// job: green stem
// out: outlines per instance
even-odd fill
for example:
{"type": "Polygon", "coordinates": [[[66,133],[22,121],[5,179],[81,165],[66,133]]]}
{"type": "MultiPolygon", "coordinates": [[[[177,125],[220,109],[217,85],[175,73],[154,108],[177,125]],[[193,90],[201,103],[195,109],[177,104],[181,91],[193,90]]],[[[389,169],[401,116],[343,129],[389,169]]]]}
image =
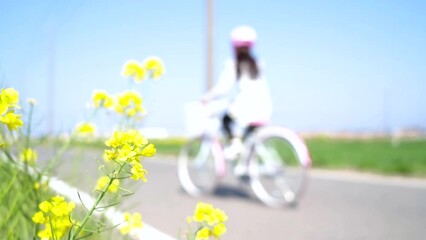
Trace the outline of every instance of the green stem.
{"type": "MultiPolygon", "coordinates": [[[[112,183],[116,178],[113,172],[112,176],[114,177],[110,177],[110,180],[107,186],[101,193],[96,200],[94,204],[86,215],[79,227],[77,229],[72,239],[75,240],[87,222],[90,218],[105,195],[112,183]]],[[[120,173],[125,165],[124,163],[122,166],[121,164],[117,174],[118,175],[120,173]]]]}
{"type": "MultiPolygon", "coordinates": [[[[29,105],[30,105],[28,117],[26,133],[25,140],[25,150],[29,149],[30,147],[32,124],[34,105],[30,103],[29,105]]],[[[31,183],[34,195],[36,200],[35,203],[35,209],[37,209],[39,201],[39,197],[38,190],[34,188],[34,184],[40,176],[37,173],[37,177],[34,179],[29,172],[28,159],[25,159],[25,170],[31,183]]]]}
{"type": "Polygon", "coordinates": [[[90,233],[86,235],[78,238],[76,240],[82,239],[90,236],[96,233],[99,234],[113,229],[117,227],[121,224],[123,224],[122,223],[118,224],[117,224],[108,228],[106,228],[102,230],[84,230],[90,233]]]}
{"type": "MultiPolygon", "coordinates": [[[[24,151],[28,150],[30,146],[31,127],[32,120],[33,106],[31,103],[28,116],[27,127],[25,135],[25,140],[24,151]]],[[[34,184],[34,180],[31,176],[29,172],[29,168],[28,164],[29,158],[28,160],[26,154],[24,157],[24,166],[25,172],[27,175],[28,179],[32,185],[34,184]]],[[[35,204],[39,203],[36,200],[35,204]]],[[[33,188],[35,192],[36,195],[36,190],[33,188]]],[[[37,204],[36,207],[37,209],[37,204]]]]}
{"type": "Polygon", "coordinates": [[[3,151],[10,162],[11,161],[13,163],[17,162],[15,161],[10,153],[7,149],[3,149],[3,151]]]}
{"type": "Polygon", "coordinates": [[[30,106],[28,118],[28,123],[27,127],[25,143],[25,147],[26,149],[29,148],[30,142],[31,131],[32,119],[33,110],[33,106],[31,103],[30,106]]]}
{"type": "Polygon", "coordinates": [[[53,240],[56,240],[55,230],[54,232],[56,225],[54,226],[51,219],[50,220],[50,227],[51,233],[53,240]]]}
{"type": "Polygon", "coordinates": [[[94,111],[92,111],[92,112],[88,118],[87,122],[88,121],[89,123],[92,119],[93,118],[94,118],[98,112],[99,107],[96,107],[94,111]]]}

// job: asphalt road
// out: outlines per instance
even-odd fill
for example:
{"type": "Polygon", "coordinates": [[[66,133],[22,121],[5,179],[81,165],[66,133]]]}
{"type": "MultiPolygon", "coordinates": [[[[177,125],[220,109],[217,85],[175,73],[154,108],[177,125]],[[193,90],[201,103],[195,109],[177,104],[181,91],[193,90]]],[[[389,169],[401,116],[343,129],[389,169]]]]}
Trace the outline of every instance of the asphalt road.
{"type": "MultiPolygon", "coordinates": [[[[142,213],[144,221],[169,235],[177,238],[180,231],[186,230],[186,217],[192,214],[197,201],[206,201],[222,209],[228,214],[229,219],[227,223],[228,231],[221,239],[244,240],[273,239],[314,239],[318,240],[343,239],[347,240],[354,239],[384,239],[388,240],[397,239],[426,239],[426,180],[412,180],[378,177],[371,175],[358,174],[343,172],[312,171],[308,189],[300,204],[295,208],[274,209],[265,206],[257,200],[247,187],[232,181],[223,182],[215,194],[196,199],[191,197],[184,193],[179,184],[173,159],[166,159],[158,157],[153,159],[145,160],[144,166],[149,171],[148,182],[140,185],[135,194],[125,201],[126,210],[137,211],[142,213]]],[[[56,174],[89,192],[97,177],[93,172],[98,168],[93,156],[85,152],[83,168],[70,161],[63,164],[56,174]]]]}
{"type": "Polygon", "coordinates": [[[159,160],[145,163],[150,172],[149,177],[149,183],[141,187],[132,199],[138,199],[136,207],[143,215],[145,220],[160,230],[173,236],[177,236],[179,227],[185,229],[185,217],[192,214],[194,206],[198,200],[209,202],[215,206],[225,210],[229,217],[227,225],[229,230],[223,239],[242,239],[246,240],[271,239],[322,239],[326,240],[335,239],[387,239],[426,239],[426,182],[401,181],[378,179],[350,174],[340,174],[317,172],[313,172],[308,190],[303,200],[297,208],[273,209],[263,205],[250,193],[249,189],[243,190],[236,182],[224,182],[219,188],[214,195],[204,197],[200,199],[195,199],[185,194],[180,188],[176,174],[176,165],[159,160]]]}

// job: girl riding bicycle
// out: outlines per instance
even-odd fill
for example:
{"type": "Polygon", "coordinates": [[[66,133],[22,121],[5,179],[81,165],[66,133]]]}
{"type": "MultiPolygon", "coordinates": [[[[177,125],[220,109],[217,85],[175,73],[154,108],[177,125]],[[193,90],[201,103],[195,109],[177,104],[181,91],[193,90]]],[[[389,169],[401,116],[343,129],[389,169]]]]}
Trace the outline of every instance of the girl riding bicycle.
{"type": "MultiPolygon", "coordinates": [[[[200,99],[205,103],[220,96],[227,96],[232,99],[222,119],[223,127],[231,145],[224,147],[222,139],[217,133],[217,113],[223,110],[223,103],[228,101],[215,101],[205,105],[203,109],[198,108],[202,104],[194,104],[194,109],[197,105],[196,117],[187,117],[194,123],[189,126],[201,123],[202,127],[197,131],[197,135],[189,140],[181,149],[178,159],[178,175],[180,183],[186,192],[195,197],[214,191],[219,183],[230,173],[244,183],[249,183],[251,188],[257,197],[268,206],[279,207],[286,205],[294,205],[300,198],[306,186],[307,171],[311,164],[308,150],[303,140],[294,132],[289,129],[278,126],[265,125],[270,119],[272,112],[272,102],[267,82],[263,76],[259,63],[252,54],[253,46],[256,39],[256,33],[251,27],[244,26],[234,29],[231,33],[231,41],[234,52],[234,59],[227,62],[215,87],[200,99]],[[256,128],[259,127],[243,145],[242,140],[256,128]],[[246,133],[242,134],[241,127],[245,127],[246,133]],[[239,128],[233,129],[233,123],[239,128]]],[[[192,109],[188,105],[188,110],[192,109]]]]}
{"type": "Polygon", "coordinates": [[[261,72],[260,65],[253,55],[252,51],[257,35],[254,29],[248,26],[241,26],[234,29],[231,33],[231,42],[234,52],[234,59],[227,61],[216,85],[207,93],[202,98],[202,102],[207,102],[219,96],[227,96],[231,95],[231,102],[222,120],[223,127],[230,143],[229,147],[225,149],[225,153],[230,158],[234,158],[242,150],[242,140],[246,137],[258,126],[269,122],[272,112],[272,102],[268,85],[261,72]],[[234,123],[245,128],[244,134],[238,133],[234,133],[233,128],[234,123]],[[238,86],[236,93],[232,94],[235,86],[238,86]]]}

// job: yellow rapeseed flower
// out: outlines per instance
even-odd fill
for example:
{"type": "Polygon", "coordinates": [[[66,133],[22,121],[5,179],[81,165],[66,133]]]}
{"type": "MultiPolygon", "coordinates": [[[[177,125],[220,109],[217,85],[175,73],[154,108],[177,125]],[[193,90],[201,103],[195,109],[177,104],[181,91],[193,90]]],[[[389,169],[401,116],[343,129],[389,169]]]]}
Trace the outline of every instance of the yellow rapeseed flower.
{"type": "Polygon", "coordinates": [[[106,176],[103,176],[99,178],[97,182],[96,189],[96,190],[103,191],[107,186],[110,180],[110,178],[106,176]]]}
{"type": "Polygon", "coordinates": [[[23,126],[23,122],[21,119],[22,116],[20,114],[16,114],[12,111],[7,113],[3,116],[0,116],[0,122],[6,125],[10,131],[17,129],[19,127],[23,126]]]}
{"type": "Polygon", "coordinates": [[[225,212],[218,208],[216,208],[214,212],[215,215],[219,222],[223,222],[227,221],[228,217],[225,212]]]}
{"type": "Polygon", "coordinates": [[[118,152],[114,149],[105,149],[104,156],[104,160],[109,161],[114,160],[118,158],[118,152]]]}
{"type": "Polygon", "coordinates": [[[37,152],[34,150],[30,148],[27,148],[22,151],[20,155],[20,159],[24,162],[27,162],[29,164],[35,164],[35,161],[36,163],[38,157],[37,156],[37,152]]]}
{"type": "Polygon", "coordinates": [[[121,162],[130,161],[137,155],[137,153],[134,148],[133,146],[129,145],[124,145],[123,147],[117,150],[118,152],[118,157],[115,159],[121,162]]]}
{"type": "Polygon", "coordinates": [[[140,162],[135,162],[135,164],[131,169],[132,176],[130,177],[134,180],[142,179],[142,181],[147,182],[146,175],[148,172],[147,170],[143,168],[142,164],[138,163],[140,162]]]}
{"type": "MultiPolygon", "coordinates": [[[[147,181],[146,177],[147,171],[145,170],[140,162],[140,158],[143,156],[151,156],[155,154],[155,149],[154,145],[148,144],[148,140],[138,131],[133,129],[126,131],[115,131],[111,137],[104,142],[107,147],[104,153],[104,157],[106,161],[113,161],[123,166],[127,163],[127,166],[131,166],[131,174],[130,178],[136,180],[141,179],[145,182],[147,181]]],[[[109,179],[98,182],[102,187],[98,187],[102,190],[106,187],[102,185],[109,179]]]]}
{"type": "Polygon", "coordinates": [[[12,88],[1,89],[0,100],[0,101],[8,104],[12,107],[18,107],[19,109],[19,106],[17,105],[19,101],[19,92],[12,88]]]}
{"type": "MultiPolygon", "coordinates": [[[[137,161],[142,153],[141,148],[145,146],[148,142],[148,141],[139,131],[135,130],[129,130],[127,131],[115,131],[111,137],[105,141],[105,145],[112,149],[105,149],[105,155],[106,160],[116,160],[122,162],[130,162],[137,161]]],[[[146,154],[152,154],[152,150],[150,146],[148,149],[146,154]]]]}
{"type": "Polygon", "coordinates": [[[129,60],[124,63],[122,71],[122,76],[125,77],[129,77],[133,78],[135,82],[140,82],[144,79],[146,75],[146,71],[139,62],[138,62],[134,60],[129,60]]]}
{"type": "Polygon", "coordinates": [[[219,209],[214,209],[212,212],[208,213],[205,217],[205,221],[206,221],[208,225],[212,226],[218,223],[223,222],[227,220],[227,217],[225,213],[219,209]]]}
{"type": "MultiPolygon", "coordinates": [[[[196,239],[208,239],[211,235],[217,239],[227,231],[226,227],[224,223],[228,218],[224,212],[218,208],[214,208],[213,205],[207,203],[199,202],[196,206],[194,213],[191,219],[197,222],[204,228],[196,232],[196,239]]],[[[186,220],[189,222],[191,221],[186,220]]]]}
{"type": "MultiPolygon", "coordinates": [[[[108,185],[110,181],[110,178],[107,176],[103,176],[98,179],[96,187],[96,190],[102,191],[106,190],[105,189],[108,185]]],[[[115,193],[117,192],[119,188],[120,182],[118,179],[114,179],[111,184],[108,188],[107,192],[115,193]]]]}
{"type": "Polygon", "coordinates": [[[126,107],[132,104],[137,105],[141,105],[143,101],[143,100],[140,94],[136,91],[130,90],[126,90],[128,91],[125,91],[120,95],[118,100],[122,106],[126,107]]]}
{"type": "Polygon", "coordinates": [[[75,132],[76,132],[78,136],[85,138],[86,137],[93,137],[95,133],[96,129],[96,125],[93,123],[87,122],[83,122],[78,124],[77,125],[75,128],[75,132]]]}
{"type": "Polygon", "coordinates": [[[68,204],[65,202],[60,202],[52,207],[51,212],[57,217],[61,217],[67,215],[68,211],[68,204]]]}
{"type": "MultiPolygon", "coordinates": [[[[51,231],[51,227],[50,224],[45,224],[45,228],[44,230],[40,230],[37,235],[40,238],[44,240],[48,239],[48,240],[52,238],[54,239],[51,231]]],[[[58,236],[58,234],[54,234],[57,236],[58,236]]]]}
{"type": "Polygon", "coordinates": [[[1,115],[5,114],[8,110],[9,109],[9,105],[7,103],[1,102],[0,103],[0,115],[1,115]]]}
{"type": "Polygon", "coordinates": [[[208,240],[210,235],[210,229],[207,227],[203,227],[202,229],[198,230],[196,236],[196,240],[208,240]]]}
{"type": "Polygon", "coordinates": [[[142,156],[146,157],[150,157],[155,155],[156,151],[156,149],[154,145],[154,144],[151,143],[149,144],[143,148],[142,153],[141,151],[142,156]]]}
{"type": "Polygon", "coordinates": [[[157,79],[161,77],[165,72],[164,64],[160,58],[153,56],[151,57],[149,57],[144,60],[143,65],[150,74],[150,77],[154,79],[157,79]]]}
{"type": "Polygon", "coordinates": [[[225,232],[226,234],[227,229],[224,223],[220,223],[216,225],[213,228],[213,235],[216,237],[218,237],[224,234],[225,232]]]}
{"type": "Polygon", "coordinates": [[[113,97],[109,95],[106,91],[100,90],[94,90],[92,94],[92,100],[95,108],[103,107],[105,108],[109,108],[113,106],[113,97]]]}
{"type": "Polygon", "coordinates": [[[44,216],[43,212],[40,211],[38,212],[32,217],[32,221],[36,223],[42,224],[46,222],[46,218],[44,216]]]}
{"type": "Polygon", "coordinates": [[[108,189],[109,192],[116,193],[118,191],[120,184],[120,180],[116,179],[114,179],[111,184],[109,188],[108,189]]]}
{"type": "Polygon", "coordinates": [[[8,88],[4,89],[1,89],[0,96],[0,115],[6,114],[10,107],[11,108],[20,108],[19,104],[18,106],[19,100],[19,93],[13,88],[8,88]]]}
{"type": "Polygon", "coordinates": [[[137,115],[142,115],[146,114],[146,109],[142,106],[143,100],[142,96],[137,92],[132,90],[128,90],[123,92],[116,95],[116,99],[117,99],[115,106],[115,110],[117,113],[125,115],[129,117],[133,117],[137,115]]]}
{"type": "Polygon", "coordinates": [[[126,134],[132,139],[132,143],[135,145],[140,147],[145,145],[149,142],[148,141],[139,131],[134,129],[129,129],[126,134]]]}
{"type": "Polygon", "coordinates": [[[45,228],[37,233],[37,236],[43,239],[60,239],[68,232],[72,225],[72,222],[70,218],[70,213],[74,210],[75,206],[75,202],[66,202],[64,198],[60,196],[55,196],[50,199],[39,204],[39,209],[42,210],[37,212],[32,216],[32,221],[38,224],[44,224],[45,228]]]}
{"type": "Polygon", "coordinates": [[[198,202],[194,213],[194,220],[198,222],[202,222],[205,221],[206,216],[209,216],[213,211],[214,210],[213,205],[201,202],[198,202]]]}
{"type": "Polygon", "coordinates": [[[126,144],[126,136],[125,132],[119,131],[114,131],[113,136],[112,136],[104,142],[107,147],[118,148],[126,144]]]}
{"type": "Polygon", "coordinates": [[[135,213],[132,215],[129,213],[125,213],[124,216],[124,222],[119,228],[121,234],[124,235],[129,234],[132,230],[137,229],[143,228],[142,217],[139,213],[135,213]]]}
{"type": "Polygon", "coordinates": [[[52,205],[53,204],[48,201],[44,201],[39,204],[39,209],[45,213],[47,213],[51,210],[52,206],[52,205]]]}

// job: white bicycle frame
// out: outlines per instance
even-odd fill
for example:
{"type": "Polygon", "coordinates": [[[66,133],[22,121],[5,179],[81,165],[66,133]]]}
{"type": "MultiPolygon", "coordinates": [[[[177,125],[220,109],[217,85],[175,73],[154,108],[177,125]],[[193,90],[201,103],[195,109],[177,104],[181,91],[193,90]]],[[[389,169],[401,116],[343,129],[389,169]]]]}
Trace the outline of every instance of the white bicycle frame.
{"type": "MultiPolygon", "coordinates": [[[[220,140],[221,136],[221,128],[222,124],[219,118],[220,114],[226,110],[230,102],[226,100],[215,100],[215,101],[204,104],[200,102],[189,102],[185,107],[187,130],[190,136],[201,136],[204,138],[209,138],[210,141],[202,141],[206,144],[210,145],[204,147],[207,149],[211,147],[215,158],[220,160],[216,162],[216,172],[219,177],[224,177],[226,170],[225,157],[223,153],[223,146],[220,140]]],[[[294,132],[287,128],[264,125],[265,126],[261,126],[262,131],[258,131],[256,137],[261,138],[269,135],[278,134],[285,137],[295,149],[298,155],[301,156],[301,165],[304,167],[310,167],[311,163],[311,159],[307,148],[303,141],[300,141],[301,138],[294,132]]],[[[246,145],[257,144],[249,141],[246,145]]],[[[263,151],[263,153],[271,154],[271,151],[263,151]]],[[[264,155],[262,152],[257,153],[264,155]]],[[[261,152],[261,148],[257,150],[261,152]]]]}
{"type": "MultiPolygon", "coordinates": [[[[305,176],[305,170],[311,166],[311,159],[307,148],[302,138],[289,129],[272,126],[262,125],[244,141],[244,149],[242,154],[238,160],[234,161],[226,161],[222,141],[222,131],[221,130],[222,124],[219,118],[228,106],[226,101],[216,101],[208,104],[203,104],[199,102],[193,102],[189,103],[185,106],[187,127],[189,134],[192,138],[201,138],[201,147],[193,162],[197,166],[202,167],[207,159],[207,154],[212,154],[214,159],[214,174],[217,180],[225,176],[227,169],[227,163],[236,163],[246,165],[251,185],[257,196],[266,204],[270,206],[280,206],[282,202],[269,195],[266,191],[260,179],[260,176],[269,176],[280,175],[278,171],[286,171],[285,165],[277,166],[275,160],[279,154],[276,150],[272,150],[267,146],[263,145],[264,141],[272,137],[277,137],[283,139],[289,143],[292,147],[299,160],[299,164],[303,170],[303,176],[305,176]],[[264,164],[260,165],[253,158],[253,154],[261,157],[264,164]]],[[[288,185],[285,178],[276,178],[275,180],[280,188],[284,198],[289,203],[294,202],[295,198],[299,196],[304,190],[294,192],[288,185]]],[[[189,175],[184,172],[186,174],[180,174],[180,179],[188,187],[185,189],[193,195],[198,195],[202,193],[193,185],[189,175]]]]}

